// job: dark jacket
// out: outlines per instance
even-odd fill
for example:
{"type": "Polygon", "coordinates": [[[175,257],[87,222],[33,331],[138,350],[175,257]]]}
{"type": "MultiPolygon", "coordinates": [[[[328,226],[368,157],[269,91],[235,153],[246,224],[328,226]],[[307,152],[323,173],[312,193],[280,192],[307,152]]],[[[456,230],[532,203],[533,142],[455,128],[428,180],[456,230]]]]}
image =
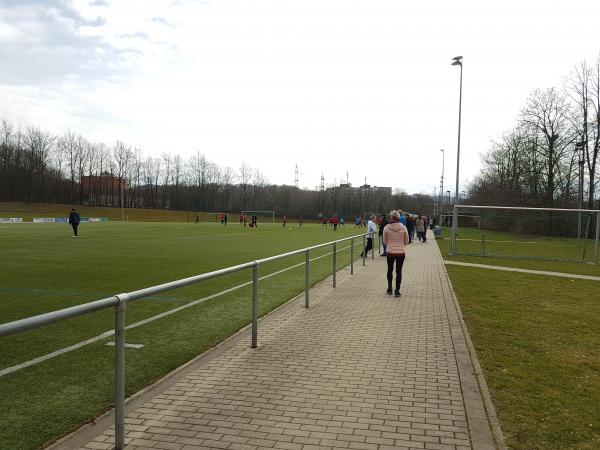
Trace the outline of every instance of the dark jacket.
{"type": "Polygon", "coordinates": [[[70,215],[69,216],[69,220],[68,220],[70,224],[74,224],[78,225],[80,222],[80,217],[79,213],[75,211],[71,211],[70,215]]]}
{"type": "Polygon", "coordinates": [[[387,217],[385,216],[383,216],[380,225],[378,234],[380,235],[378,236],[382,236],[383,234],[384,227],[389,223],[387,217]]]}

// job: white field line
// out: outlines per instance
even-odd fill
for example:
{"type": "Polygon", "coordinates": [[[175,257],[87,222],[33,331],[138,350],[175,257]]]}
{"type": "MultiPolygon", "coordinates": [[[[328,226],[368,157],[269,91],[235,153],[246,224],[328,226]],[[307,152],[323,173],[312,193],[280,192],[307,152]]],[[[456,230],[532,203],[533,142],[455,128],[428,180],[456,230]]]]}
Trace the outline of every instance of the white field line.
{"type": "MultiPolygon", "coordinates": [[[[83,341],[22,363],[0,370],[0,378],[9,374],[53,358],[107,338],[114,336],[114,330],[110,330],[101,334],[83,341]]],[[[242,288],[252,284],[252,280],[200,299],[191,302],[129,325],[124,329],[130,330],[168,316],[183,310],[215,298],[242,288]]],[[[306,264],[302,262],[297,264],[266,275],[258,278],[264,280],[277,275],[301,266],[306,264]]],[[[320,256],[310,259],[311,262],[333,254],[329,252],[320,256]]],[[[350,245],[339,249],[341,251],[350,248],[350,245]]]]}
{"type": "Polygon", "coordinates": [[[548,271],[544,271],[528,269],[517,268],[502,266],[487,265],[483,264],[461,262],[457,261],[443,261],[447,265],[454,265],[467,267],[487,269],[503,271],[524,273],[540,275],[553,276],[574,279],[580,279],[596,281],[600,281],[600,277],[596,276],[576,274],[548,271]]]}
{"type": "MultiPolygon", "coordinates": [[[[545,244],[547,245],[556,244],[552,242],[533,241],[529,241],[507,240],[485,240],[486,245],[487,244],[492,243],[504,243],[527,244],[545,244]]],[[[455,240],[460,241],[465,241],[482,242],[482,240],[480,239],[458,238],[455,240]]]]}

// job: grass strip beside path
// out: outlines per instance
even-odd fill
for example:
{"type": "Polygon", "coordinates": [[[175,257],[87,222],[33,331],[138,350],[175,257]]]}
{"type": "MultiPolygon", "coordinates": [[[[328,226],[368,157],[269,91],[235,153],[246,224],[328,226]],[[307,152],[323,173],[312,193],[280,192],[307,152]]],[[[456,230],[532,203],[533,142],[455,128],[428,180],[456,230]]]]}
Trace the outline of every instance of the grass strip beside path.
{"type": "Polygon", "coordinates": [[[454,266],[446,266],[460,305],[510,448],[519,449],[563,449],[568,448],[591,449],[600,447],[600,322],[600,306],[597,282],[454,266]]]}

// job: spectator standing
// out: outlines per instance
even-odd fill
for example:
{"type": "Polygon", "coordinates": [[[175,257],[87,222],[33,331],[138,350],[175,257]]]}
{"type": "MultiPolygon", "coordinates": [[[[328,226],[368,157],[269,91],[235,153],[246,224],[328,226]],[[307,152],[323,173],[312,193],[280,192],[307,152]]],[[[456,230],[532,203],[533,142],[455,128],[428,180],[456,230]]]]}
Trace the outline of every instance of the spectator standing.
{"type": "Polygon", "coordinates": [[[424,222],[422,218],[421,217],[417,217],[416,224],[417,237],[419,241],[423,241],[422,240],[424,233],[425,228],[424,227],[424,222]]]}
{"type": "Polygon", "coordinates": [[[368,254],[368,251],[372,249],[373,247],[373,240],[376,230],[377,232],[377,227],[374,222],[375,217],[373,214],[368,221],[367,226],[367,233],[368,233],[366,246],[360,256],[363,257],[364,254],[365,258],[368,254]]]}
{"type": "Polygon", "coordinates": [[[406,226],[407,228],[409,239],[409,244],[411,243],[414,238],[415,228],[415,216],[411,214],[409,214],[408,213],[406,226]]]}
{"type": "Polygon", "coordinates": [[[386,256],[386,244],[384,240],[382,239],[385,226],[389,223],[388,222],[385,212],[383,215],[382,213],[379,229],[379,238],[382,243],[383,241],[383,253],[379,255],[381,256],[386,256]]]}
{"type": "Polygon", "coordinates": [[[390,214],[390,223],[384,228],[383,237],[384,242],[387,247],[387,279],[388,283],[387,292],[388,296],[392,294],[392,286],[394,266],[396,266],[396,276],[394,293],[395,297],[400,297],[400,290],[402,278],[402,270],[405,258],[405,246],[408,242],[408,229],[399,221],[400,215],[398,211],[392,211],[390,214]]]}

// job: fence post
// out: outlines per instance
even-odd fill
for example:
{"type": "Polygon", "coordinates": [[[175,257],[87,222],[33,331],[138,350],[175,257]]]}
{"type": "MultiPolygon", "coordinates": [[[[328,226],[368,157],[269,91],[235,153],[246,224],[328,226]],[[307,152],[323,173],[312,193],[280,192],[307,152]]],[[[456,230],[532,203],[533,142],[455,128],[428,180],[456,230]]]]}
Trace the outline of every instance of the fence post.
{"type": "Polygon", "coordinates": [[[336,243],[335,241],[333,244],[333,286],[335,289],[336,285],[336,243]]]}
{"type": "Polygon", "coordinates": [[[257,313],[258,305],[258,262],[254,260],[253,273],[253,285],[252,308],[252,341],[251,348],[257,348],[257,321],[258,311],[257,313]]]}
{"type": "Polygon", "coordinates": [[[599,250],[600,230],[600,213],[597,213],[596,218],[596,224],[595,245],[595,265],[598,265],[599,261],[599,250]]]}
{"type": "Polygon", "coordinates": [[[353,274],[354,272],[353,268],[354,254],[354,238],[351,238],[350,243],[351,241],[350,252],[350,273],[353,274]]]}
{"type": "Polygon", "coordinates": [[[455,257],[456,253],[456,241],[457,237],[458,219],[458,206],[454,204],[453,212],[452,227],[451,248],[450,255],[455,257]]]}
{"type": "Polygon", "coordinates": [[[310,278],[310,249],[306,249],[305,258],[306,262],[305,267],[306,274],[305,272],[305,308],[309,308],[309,300],[310,278]]]}
{"type": "Polygon", "coordinates": [[[366,246],[366,242],[365,244],[366,239],[366,235],[363,235],[363,250],[362,252],[363,266],[365,266],[366,254],[366,250],[365,252],[366,246]]]}
{"type": "Polygon", "coordinates": [[[119,301],[118,305],[114,307],[115,313],[115,450],[122,450],[125,446],[124,401],[125,399],[125,320],[126,304],[129,297],[128,294],[120,294],[116,296],[119,301]]]}

